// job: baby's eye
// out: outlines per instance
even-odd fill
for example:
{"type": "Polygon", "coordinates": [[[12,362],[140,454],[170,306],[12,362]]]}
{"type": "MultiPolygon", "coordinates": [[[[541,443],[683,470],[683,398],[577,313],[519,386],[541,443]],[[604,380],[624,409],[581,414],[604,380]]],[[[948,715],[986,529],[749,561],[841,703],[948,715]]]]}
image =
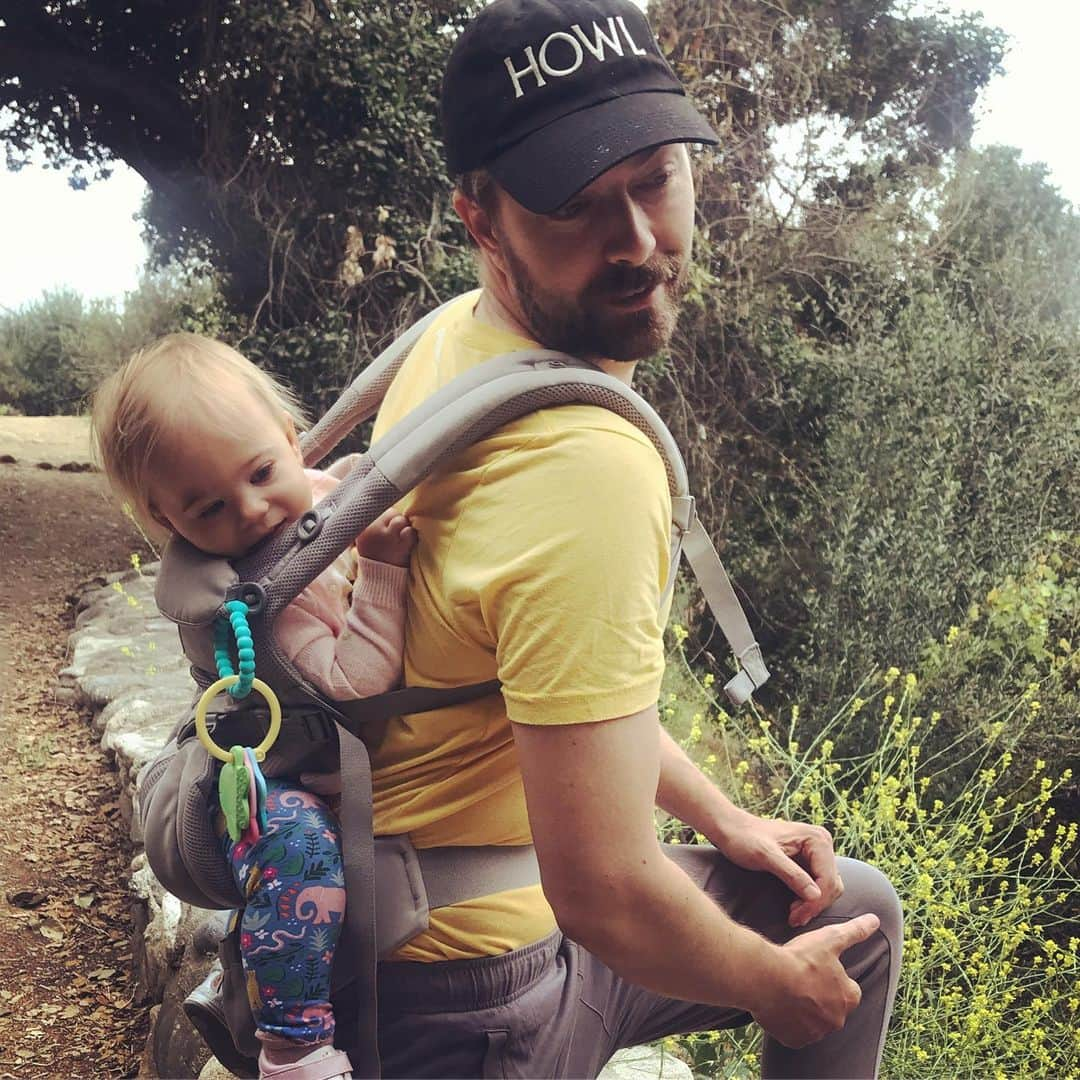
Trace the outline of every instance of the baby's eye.
{"type": "Polygon", "coordinates": [[[261,484],[267,482],[273,474],[274,470],[274,462],[269,462],[259,467],[252,475],[252,482],[256,484],[261,484]]]}
{"type": "Polygon", "coordinates": [[[219,500],[210,504],[201,510],[197,516],[201,519],[207,519],[211,518],[221,511],[224,505],[223,501],[219,500]]]}

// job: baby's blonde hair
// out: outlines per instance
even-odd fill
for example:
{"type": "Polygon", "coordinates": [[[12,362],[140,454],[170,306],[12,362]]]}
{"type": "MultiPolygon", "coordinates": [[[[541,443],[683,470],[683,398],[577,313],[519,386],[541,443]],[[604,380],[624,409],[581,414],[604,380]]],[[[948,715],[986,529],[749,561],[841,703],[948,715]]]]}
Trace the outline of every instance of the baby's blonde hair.
{"type": "Polygon", "coordinates": [[[185,420],[204,413],[225,426],[247,406],[234,391],[245,387],[267,407],[269,416],[284,424],[288,416],[299,429],[307,424],[295,393],[225,343],[194,333],[174,333],[163,337],[136,352],[98,387],[92,400],[91,429],[94,454],[113,488],[145,527],[154,528],[148,488],[148,474],[157,449],[178,448],[178,440],[185,420]]]}

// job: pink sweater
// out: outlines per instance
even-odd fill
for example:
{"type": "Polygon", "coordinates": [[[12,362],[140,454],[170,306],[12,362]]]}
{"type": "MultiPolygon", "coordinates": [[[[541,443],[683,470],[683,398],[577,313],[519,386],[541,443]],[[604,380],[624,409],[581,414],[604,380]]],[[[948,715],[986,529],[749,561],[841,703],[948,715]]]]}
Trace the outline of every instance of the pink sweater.
{"type": "MultiPolygon", "coordinates": [[[[408,568],[357,557],[351,547],[304,589],[276,620],[275,635],[278,644],[303,676],[329,698],[339,700],[364,697],[394,689],[401,679],[403,658],[405,602],[408,568]],[[352,569],[358,564],[358,574],[353,585],[352,569]]],[[[338,476],[317,470],[305,470],[311,483],[313,499],[318,502],[339,484],[338,476]]],[[[333,470],[341,475],[339,464],[333,470]]]]}

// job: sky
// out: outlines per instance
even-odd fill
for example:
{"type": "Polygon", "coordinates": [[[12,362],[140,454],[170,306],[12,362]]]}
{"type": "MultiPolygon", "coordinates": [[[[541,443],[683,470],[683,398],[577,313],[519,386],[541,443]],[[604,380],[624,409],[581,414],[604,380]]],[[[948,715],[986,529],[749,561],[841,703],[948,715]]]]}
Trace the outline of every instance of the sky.
{"type": "MultiPolygon", "coordinates": [[[[136,217],[145,188],[140,177],[120,163],[108,181],[93,183],[84,192],[71,190],[64,174],[37,164],[15,173],[0,171],[0,314],[38,298],[44,290],[68,286],[88,297],[122,299],[125,292],[134,289],[145,254],[136,217]]],[[[920,6],[929,9],[982,11],[988,23],[1003,27],[1013,38],[1005,76],[997,79],[984,93],[974,145],[1003,143],[1021,148],[1025,162],[1043,161],[1050,167],[1052,180],[1067,198],[1080,206],[1080,141],[1072,129],[1070,105],[1075,95],[1076,43],[1080,38],[1080,3],[1075,0],[920,0],[920,6]]]]}

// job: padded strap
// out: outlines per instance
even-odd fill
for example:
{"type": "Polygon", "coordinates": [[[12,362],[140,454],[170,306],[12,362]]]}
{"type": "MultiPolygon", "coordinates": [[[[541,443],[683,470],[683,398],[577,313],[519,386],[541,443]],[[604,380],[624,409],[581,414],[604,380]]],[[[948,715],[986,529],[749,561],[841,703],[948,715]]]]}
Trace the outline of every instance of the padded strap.
{"type": "Polygon", "coordinates": [[[709,607],[740,665],[740,671],[723,687],[729,699],[736,706],[743,704],[752,694],[768,680],[770,674],[764,663],[760,647],[754,637],[742,608],[716,550],[697,515],[693,513],[691,522],[682,539],[682,552],[690,566],[709,607]]]}
{"type": "Polygon", "coordinates": [[[425,315],[385,348],[338,398],[327,412],[301,440],[305,467],[313,467],[359,424],[368,419],[377,411],[388,387],[416,341],[443,310],[459,298],[455,297],[425,315]]]}
{"type": "Polygon", "coordinates": [[[372,777],[367,747],[346,728],[338,725],[342,788],[339,812],[347,901],[345,918],[349,936],[350,960],[358,986],[359,1008],[356,1026],[347,1033],[354,1038],[344,1049],[349,1053],[357,1077],[368,1078],[382,1075],[378,1050],[374,854],[372,777]]]}

